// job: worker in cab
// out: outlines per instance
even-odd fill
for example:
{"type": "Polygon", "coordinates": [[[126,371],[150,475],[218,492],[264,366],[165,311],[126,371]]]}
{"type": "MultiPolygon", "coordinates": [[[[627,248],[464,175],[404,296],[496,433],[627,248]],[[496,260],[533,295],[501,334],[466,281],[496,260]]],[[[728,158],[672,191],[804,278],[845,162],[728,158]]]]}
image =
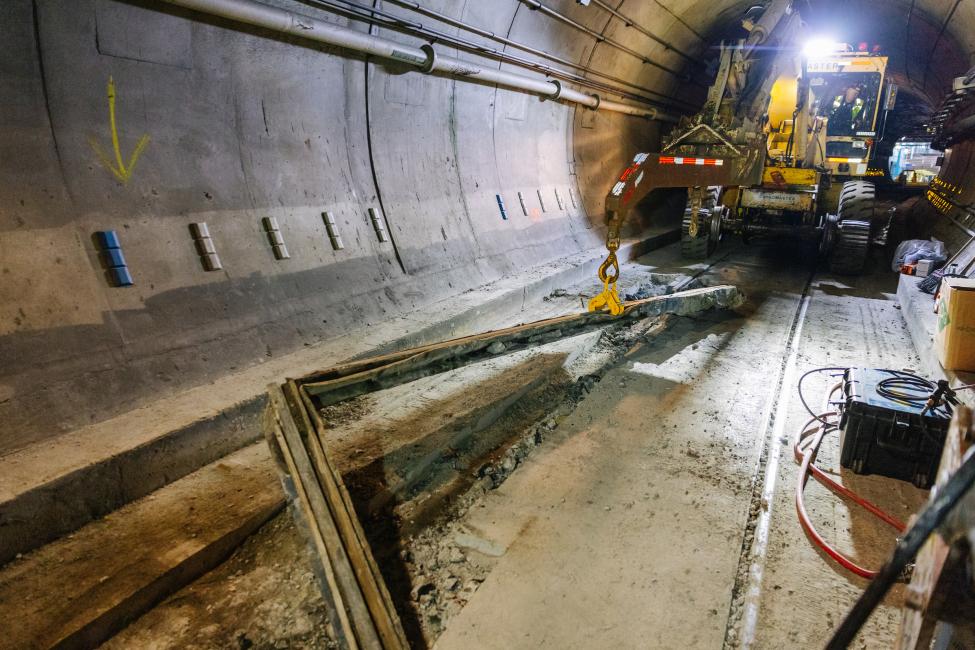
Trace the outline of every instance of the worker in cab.
{"type": "Polygon", "coordinates": [[[857,85],[849,85],[843,93],[835,97],[832,106],[829,116],[828,130],[831,135],[854,135],[861,125],[863,118],[864,101],[860,98],[861,88],[857,85]]]}

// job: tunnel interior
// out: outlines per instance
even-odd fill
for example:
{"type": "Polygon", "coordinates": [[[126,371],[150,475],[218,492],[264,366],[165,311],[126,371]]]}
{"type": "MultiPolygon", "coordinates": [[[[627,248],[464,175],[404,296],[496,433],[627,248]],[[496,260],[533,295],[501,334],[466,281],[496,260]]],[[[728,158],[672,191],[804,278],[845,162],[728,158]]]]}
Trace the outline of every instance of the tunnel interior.
{"type": "MultiPolygon", "coordinates": [[[[14,2],[4,8],[11,53],[4,66],[8,130],[4,193],[7,245],[4,288],[6,384],[4,449],[11,450],[105,418],[241,368],[487,283],[536,263],[599,246],[607,182],[635,152],[654,150],[667,123],[569,107],[505,89],[432,77],[166,6],[98,1],[66,6],[14,2]],[[92,231],[119,231],[136,284],[120,292],[100,271],[92,231]],[[200,263],[188,223],[206,222],[223,268],[211,273],[200,263]],[[280,261],[260,239],[264,216],[276,217],[291,257],[280,261]],[[113,82],[121,157],[114,161],[105,90],[113,82]],[[330,250],[322,214],[334,217],[344,250],[330,250]],[[31,263],[39,245],[55,254],[40,274],[31,263]],[[370,208],[388,224],[389,242],[378,241],[370,208]],[[55,378],[70,376],[68,390],[55,378]]],[[[519,1],[500,12],[495,4],[484,17],[472,6],[439,8],[456,21],[578,66],[572,70],[673,114],[700,106],[714,70],[717,44],[740,39],[746,3],[626,7],[633,25],[655,25],[655,41],[606,11],[569,4],[566,24],[519,1]],[[583,29],[607,36],[601,43],[583,29]]],[[[888,142],[925,125],[954,77],[964,73],[967,51],[957,39],[969,11],[963,4],[949,17],[924,3],[799,3],[812,32],[883,47],[904,99],[889,117],[888,142]]],[[[424,30],[370,27],[378,34],[419,42],[414,33],[446,33],[474,47],[449,51],[476,59],[476,46],[551,65],[552,61],[442,23],[424,30]]],[[[633,235],[675,218],[669,200],[656,196],[637,211],[633,235]]],[[[323,19],[365,30],[363,11],[327,11],[337,4],[307,2],[300,9],[323,19]]],[[[383,10],[387,19],[418,26],[415,13],[392,4],[383,10]]]]}
{"type": "MultiPolygon", "coordinates": [[[[619,298],[628,303],[733,285],[743,300],[666,307],[638,322],[535,339],[517,350],[506,340],[468,363],[451,360],[402,387],[378,372],[369,388],[330,403],[310,397],[309,432],[320,418],[326,453],[411,647],[646,647],[821,646],[867,583],[828,565],[788,515],[795,472],[783,430],[806,413],[794,396],[794,380],[808,365],[896,367],[963,384],[965,376],[931,361],[932,302],[909,302],[891,262],[900,241],[936,238],[964,277],[975,228],[971,103],[975,4],[955,0],[9,0],[0,4],[0,559],[0,619],[27,614],[15,646],[128,647],[349,647],[341,589],[309,539],[297,482],[275,438],[267,387],[348,377],[357,363],[474,336],[578,314],[610,284],[597,275],[613,240],[614,194],[647,155],[663,160],[676,135],[703,124],[726,144],[739,135],[703,119],[726,52],[746,52],[762,17],[780,5],[801,20],[801,40],[772,39],[768,61],[818,38],[887,57],[882,104],[870,168],[884,233],[873,233],[862,278],[832,273],[814,246],[715,233],[716,250],[703,261],[680,256],[700,184],[657,181],[621,223],[619,298]],[[932,183],[912,188],[888,168],[898,141],[934,146],[939,163],[932,183]],[[71,579],[79,592],[57,603],[50,581],[71,579]],[[817,587],[838,595],[829,605],[805,607],[817,587]],[[46,595],[26,610],[17,589],[46,595]],[[682,596],[670,621],[667,590],[682,596]],[[166,579],[133,568],[158,564],[166,579]]],[[[865,561],[883,562],[894,538],[844,508],[835,512],[819,485],[812,513],[865,561]]],[[[907,518],[925,503],[927,492],[844,471],[842,479],[907,518]]],[[[860,634],[867,646],[891,647],[901,619],[898,591],[860,634]]],[[[758,128],[765,161],[772,129],[767,113],[758,128]]],[[[721,156],[687,156],[690,165],[721,165],[721,156]]],[[[839,476],[839,454],[823,452],[839,476]]]]}

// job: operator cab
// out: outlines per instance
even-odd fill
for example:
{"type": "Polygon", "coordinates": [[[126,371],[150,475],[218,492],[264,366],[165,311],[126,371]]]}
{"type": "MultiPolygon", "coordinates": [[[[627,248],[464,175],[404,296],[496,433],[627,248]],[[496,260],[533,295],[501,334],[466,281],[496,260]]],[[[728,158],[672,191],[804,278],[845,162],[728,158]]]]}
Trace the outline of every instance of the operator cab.
{"type": "Polygon", "coordinates": [[[866,176],[877,136],[877,123],[881,108],[887,62],[887,57],[869,53],[848,50],[824,55],[813,54],[807,57],[806,66],[809,82],[811,109],[816,116],[826,120],[826,135],[824,149],[820,154],[825,160],[825,166],[833,176],[866,176]]]}

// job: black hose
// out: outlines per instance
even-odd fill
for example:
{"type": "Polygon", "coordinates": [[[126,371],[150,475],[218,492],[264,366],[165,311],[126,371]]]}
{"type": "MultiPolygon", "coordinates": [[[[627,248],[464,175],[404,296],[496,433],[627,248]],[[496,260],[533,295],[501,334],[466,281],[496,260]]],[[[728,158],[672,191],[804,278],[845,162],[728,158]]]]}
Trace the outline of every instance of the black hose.
{"type": "MultiPolygon", "coordinates": [[[[892,376],[878,382],[876,388],[877,394],[887,399],[916,407],[923,407],[939,388],[937,383],[908,372],[888,369],[880,370],[892,376]]],[[[848,371],[849,367],[823,367],[810,370],[802,374],[798,379],[797,386],[800,401],[809,415],[825,425],[829,424],[812,410],[804,398],[802,386],[804,381],[809,375],[820,372],[839,371],[844,372],[848,371]]],[[[945,402],[932,408],[931,413],[949,419],[953,413],[949,402],[945,402]]]]}
{"type": "Polygon", "coordinates": [[[932,393],[937,389],[937,384],[929,380],[914,375],[898,373],[877,383],[876,390],[879,395],[888,399],[914,406],[923,406],[932,393]]]}
{"type": "Polygon", "coordinates": [[[870,616],[902,573],[904,569],[916,556],[923,544],[975,483],[975,455],[973,453],[937,492],[934,498],[921,513],[913,527],[899,540],[891,557],[871,582],[837,629],[826,646],[826,650],[837,650],[847,648],[870,616]]]}
{"type": "Polygon", "coordinates": [[[951,393],[947,399],[939,400],[942,394],[938,383],[907,372],[891,370],[885,370],[892,376],[877,383],[876,392],[882,397],[899,403],[918,408],[923,408],[925,412],[929,412],[933,415],[950,419],[953,413],[951,393]],[[932,404],[928,409],[928,402],[933,399],[938,403],[932,404]]]}
{"type": "Polygon", "coordinates": [[[810,370],[801,375],[797,382],[797,389],[800,400],[803,406],[810,416],[814,418],[821,423],[827,426],[833,426],[833,423],[828,422],[818,414],[812,411],[805,399],[802,390],[802,385],[807,376],[818,372],[837,371],[845,372],[850,369],[847,367],[823,367],[810,370]]]}

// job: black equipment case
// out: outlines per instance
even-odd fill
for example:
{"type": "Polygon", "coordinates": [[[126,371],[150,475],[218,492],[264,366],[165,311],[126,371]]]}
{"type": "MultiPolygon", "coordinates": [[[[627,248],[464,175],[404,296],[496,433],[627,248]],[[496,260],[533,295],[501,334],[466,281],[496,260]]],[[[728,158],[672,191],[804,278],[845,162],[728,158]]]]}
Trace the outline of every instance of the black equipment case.
{"type": "Polygon", "coordinates": [[[935,480],[951,416],[942,408],[923,414],[924,402],[890,399],[877,391],[879,382],[901,374],[891,371],[878,369],[850,368],[844,374],[844,402],[840,421],[841,435],[841,465],[859,474],[875,474],[911,482],[919,488],[929,489],[935,480]]]}

